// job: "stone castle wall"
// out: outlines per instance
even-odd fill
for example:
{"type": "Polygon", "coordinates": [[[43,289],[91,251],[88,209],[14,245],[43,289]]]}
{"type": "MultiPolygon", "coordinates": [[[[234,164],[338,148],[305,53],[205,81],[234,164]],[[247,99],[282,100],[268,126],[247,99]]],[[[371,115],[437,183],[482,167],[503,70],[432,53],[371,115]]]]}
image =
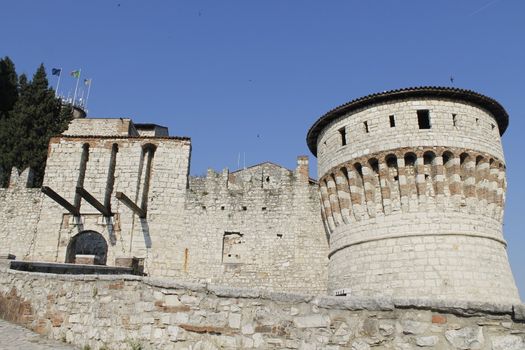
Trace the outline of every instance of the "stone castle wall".
{"type": "Polygon", "coordinates": [[[43,196],[39,188],[27,188],[30,175],[28,169],[19,175],[16,170],[11,173],[9,187],[5,188],[0,188],[0,218],[2,218],[0,226],[0,255],[6,255],[11,254],[21,258],[27,258],[30,254],[30,247],[34,244],[33,240],[41,211],[43,196]]]}
{"type": "Polygon", "coordinates": [[[416,97],[400,100],[372,104],[346,114],[327,123],[318,134],[317,149],[323,217],[330,235],[329,290],[358,296],[389,295],[404,297],[423,295],[440,298],[501,302],[514,302],[519,300],[506,252],[506,242],[501,231],[506,187],[505,168],[498,124],[495,117],[483,108],[465,102],[435,97],[416,97]]]}
{"type": "Polygon", "coordinates": [[[308,179],[308,164],[306,163],[293,172],[271,163],[266,163],[232,173],[226,171],[221,174],[209,171],[206,178],[191,178],[189,190],[186,197],[187,235],[193,237],[184,242],[188,250],[188,274],[213,283],[221,283],[239,286],[255,286],[277,290],[321,292],[326,291],[326,273],[328,246],[321,220],[317,185],[308,179]]]}
{"type": "Polygon", "coordinates": [[[76,119],[64,135],[51,139],[43,187],[51,189],[73,206],[79,208],[80,215],[76,216],[38,189],[27,188],[14,174],[11,189],[0,189],[1,200],[7,204],[0,207],[2,222],[0,232],[7,242],[0,250],[0,254],[14,254],[19,259],[54,262],[75,262],[75,254],[95,254],[97,263],[115,265],[118,258],[144,258],[147,275],[217,283],[233,283],[239,286],[256,286],[272,290],[326,292],[326,273],[328,246],[320,214],[319,196],[316,183],[308,178],[308,157],[299,157],[298,167],[294,172],[269,162],[236,172],[219,174],[210,170],[206,178],[189,177],[190,140],[186,138],[127,135],[121,134],[135,129],[130,120],[76,119]],[[147,216],[143,219],[116,196],[120,191],[138,206],[147,208],[147,216]],[[77,192],[77,187],[81,187],[112,213],[108,217],[77,192]],[[97,132],[98,128],[104,128],[106,135],[86,136],[97,132]]]}
{"type": "Polygon", "coordinates": [[[131,349],[140,347],[144,349],[329,349],[333,350],[406,349],[457,349],[520,350],[525,348],[525,307],[521,305],[494,305],[487,303],[445,302],[440,300],[337,297],[265,292],[259,289],[246,289],[198,283],[192,284],[132,276],[79,276],[55,275],[14,271],[0,266],[0,317],[23,325],[49,337],[93,349],[131,349]]]}

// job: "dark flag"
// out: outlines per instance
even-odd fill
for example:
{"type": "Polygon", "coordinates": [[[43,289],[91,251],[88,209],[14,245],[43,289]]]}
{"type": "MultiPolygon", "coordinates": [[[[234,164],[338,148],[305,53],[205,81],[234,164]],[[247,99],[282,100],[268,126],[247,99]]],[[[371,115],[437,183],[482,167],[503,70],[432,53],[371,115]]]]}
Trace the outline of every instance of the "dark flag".
{"type": "Polygon", "coordinates": [[[61,72],[61,69],[59,68],[52,68],[52,75],[60,76],[61,72]]]}

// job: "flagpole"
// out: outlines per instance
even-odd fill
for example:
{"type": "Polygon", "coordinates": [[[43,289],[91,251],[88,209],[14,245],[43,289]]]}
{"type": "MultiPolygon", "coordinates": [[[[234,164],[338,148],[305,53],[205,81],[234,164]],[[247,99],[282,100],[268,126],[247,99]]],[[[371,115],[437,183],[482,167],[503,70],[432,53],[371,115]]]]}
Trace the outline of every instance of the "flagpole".
{"type": "Polygon", "coordinates": [[[89,79],[88,89],[87,93],[85,107],[87,111],[88,102],[90,91],[91,86],[92,82],[92,79],[89,79]]]}
{"type": "Polygon", "coordinates": [[[81,69],[78,70],[79,73],[77,79],[76,87],[75,90],[73,100],[73,104],[71,105],[75,106],[75,103],[77,94],[78,86],[80,78],[81,73],[81,69]]]}
{"type": "Polygon", "coordinates": [[[55,91],[55,96],[57,96],[58,92],[59,85],[60,83],[62,68],[59,68],[60,70],[58,77],[58,80],[55,91]]]}
{"type": "Polygon", "coordinates": [[[83,106],[84,98],[84,88],[81,88],[82,93],[80,99],[81,103],[80,101],[80,106],[85,107],[83,106]]]}

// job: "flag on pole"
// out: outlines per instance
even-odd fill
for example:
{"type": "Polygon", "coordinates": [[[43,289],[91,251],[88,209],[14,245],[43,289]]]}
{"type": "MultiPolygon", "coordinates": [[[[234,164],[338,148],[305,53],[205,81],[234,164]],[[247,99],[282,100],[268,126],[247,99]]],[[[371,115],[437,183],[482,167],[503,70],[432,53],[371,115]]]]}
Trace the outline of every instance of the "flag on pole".
{"type": "Polygon", "coordinates": [[[52,68],[52,75],[59,76],[61,75],[61,68],[52,68]]]}
{"type": "Polygon", "coordinates": [[[84,79],[84,85],[88,86],[91,85],[92,80],[91,78],[89,79],[84,79]]]}
{"type": "Polygon", "coordinates": [[[79,78],[80,76],[80,70],[73,70],[75,71],[71,71],[70,74],[71,76],[75,78],[79,78]]]}

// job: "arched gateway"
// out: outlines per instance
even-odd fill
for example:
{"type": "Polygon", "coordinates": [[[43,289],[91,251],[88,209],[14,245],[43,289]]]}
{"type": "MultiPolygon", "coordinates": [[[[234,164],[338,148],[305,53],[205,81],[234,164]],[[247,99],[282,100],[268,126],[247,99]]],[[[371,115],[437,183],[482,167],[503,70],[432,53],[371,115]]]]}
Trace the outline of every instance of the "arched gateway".
{"type": "Polygon", "coordinates": [[[77,255],[95,255],[94,263],[98,265],[106,265],[108,245],[106,241],[102,235],[95,231],[83,231],[73,237],[68,244],[65,263],[75,263],[77,255]]]}

